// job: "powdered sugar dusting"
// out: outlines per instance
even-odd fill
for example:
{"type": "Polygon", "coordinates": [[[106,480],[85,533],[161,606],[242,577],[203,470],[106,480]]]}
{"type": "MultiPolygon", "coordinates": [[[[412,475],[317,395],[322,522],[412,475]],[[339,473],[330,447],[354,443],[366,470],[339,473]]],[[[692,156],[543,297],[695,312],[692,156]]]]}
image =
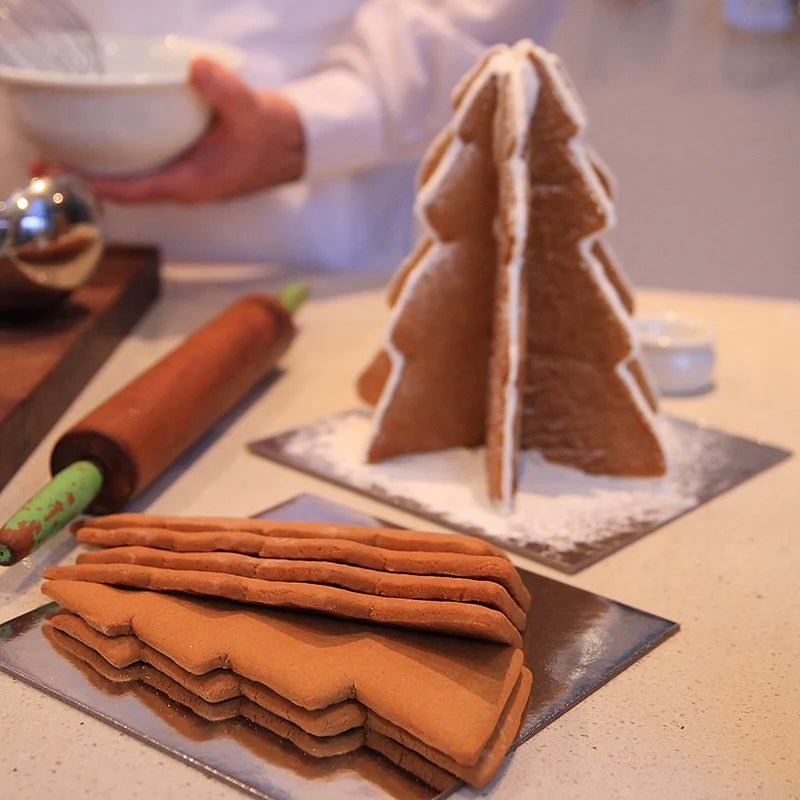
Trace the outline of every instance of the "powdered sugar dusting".
{"type": "Polygon", "coordinates": [[[530,557],[571,573],[593,562],[784,458],[787,452],[681,420],[667,418],[659,420],[667,448],[670,467],[667,475],[657,479],[633,479],[592,475],[545,461],[537,452],[524,452],[521,457],[520,485],[514,510],[506,514],[492,505],[485,490],[483,448],[462,448],[396,458],[374,465],[363,461],[364,446],[370,434],[370,415],[362,410],[353,410],[251,445],[253,451],[361,492],[448,527],[484,536],[530,557]]]}

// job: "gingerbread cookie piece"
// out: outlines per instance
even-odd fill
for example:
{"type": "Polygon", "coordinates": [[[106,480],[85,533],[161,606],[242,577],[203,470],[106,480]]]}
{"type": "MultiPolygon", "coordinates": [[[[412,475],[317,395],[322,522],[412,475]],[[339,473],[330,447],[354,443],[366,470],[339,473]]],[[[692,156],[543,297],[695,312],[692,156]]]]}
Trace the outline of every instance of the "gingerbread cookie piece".
{"type": "Polygon", "coordinates": [[[420,575],[410,580],[408,575],[392,573],[330,562],[261,558],[226,552],[176,552],[135,546],[104,549],[79,555],[77,560],[78,564],[135,564],[166,569],[215,572],[264,580],[329,585],[365,594],[419,600],[445,600],[483,605],[500,611],[520,630],[525,630],[526,614],[501,585],[489,580],[420,575]]]}
{"type": "Polygon", "coordinates": [[[162,517],[129,514],[93,519],[74,529],[78,541],[112,549],[80,557],[78,567],[54,568],[47,576],[86,580],[160,590],[210,594],[255,603],[303,608],[332,614],[452,633],[520,645],[519,631],[524,630],[530,597],[511,561],[491,545],[489,553],[470,536],[447,536],[410,530],[405,538],[398,530],[295,522],[271,524],[247,519],[162,517]]]}
{"type": "Polygon", "coordinates": [[[225,551],[268,558],[337,563],[390,573],[400,573],[408,575],[456,577],[491,581],[505,588],[520,608],[527,611],[531,597],[510,560],[503,554],[481,555],[414,550],[396,550],[346,539],[322,538],[284,538],[237,531],[211,531],[193,532],[160,528],[127,527],[109,528],[80,527],[74,532],[79,542],[109,547],[136,545],[182,552],[204,552],[225,551]]]}
{"type": "MultiPolygon", "coordinates": [[[[481,751],[465,761],[454,757],[452,743],[443,751],[413,733],[400,723],[386,718],[368,706],[365,708],[364,727],[344,732],[330,731],[323,739],[309,734],[308,727],[315,725],[308,715],[329,713],[328,708],[309,712],[296,708],[293,714],[302,727],[282,712],[287,706],[274,706],[269,709],[240,695],[210,704],[197,689],[203,686],[195,673],[180,670],[177,657],[167,673],[157,669],[149,662],[138,661],[120,669],[110,665],[108,660],[120,651],[112,639],[95,631],[87,632],[87,626],[66,614],[57,614],[50,623],[54,627],[70,630],[78,636],[72,643],[71,652],[81,655],[91,643],[90,654],[104,656],[101,663],[93,662],[93,666],[108,678],[115,679],[107,670],[115,671],[117,679],[141,681],[155,688],[204,717],[213,720],[242,716],[290,740],[307,752],[322,757],[343,752],[369,742],[369,731],[394,740],[426,761],[476,786],[482,786],[490,779],[505,756],[521,723],[530,690],[530,672],[520,667],[514,684],[481,751]]],[[[200,620],[209,620],[208,604],[197,605],[193,610],[200,620]]],[[[481,696],[471,699],[472,708],[459,709],[458,713],[467,717],[485,698],[481,696]]],[[[160,653],[165,666],[175,654],[172,650],[160,653]]],[[[71,594],[69,586],[56,586],[56,594],[71,594]]],[[[140,653],[147,655],[151,648],[140,641],[140,653]]],[[[116,590],[106,590],[98,594],[108,600],[116,590]]],[[[227,663],[235,670],[237,659],[226,658],[227,663]]],[[[415,684],[415,690],[425,692],[426,686],[415,684]]],[[[326,655],[335,657],[336,653],[328,646],[326,655]]],[[[399,661],[406,661],[409,653],[405,651],[399,661]]],[[[180,649],[176,642],[171,642],[172,649],[180,649]]],[[[271,693],[273,689],[267,684],[263,688],[271,693]]],[[[127,639],[133,638],[132,634],[120,634],[127,639]]],[[[81,605],[72,592],[74,604],[81,605]]],[[[96,601],[98,592],[90,592],[96,601]]],[[[373,667],[380,669],[380,665],[373,661],[373,667]]],[[[108,616],[105,608],[100,616],[108,616]]],[[[442,684],[438,674],[435,682],[442,684]]],[[[407,767],[401,759],[398,764],[407,767]]]]}
{"type": "MultiPolygon", "coordinates": [[[[328,714],[329,708],[311,713],[302,709],[290,710],[288,700],[281,706],[268,708],[242,697],[214,702],[207,701],[197,689],[202,689],[202,678],[171,669],[175,677],[159,670],[150,663],[138,662],[119,669],[109,663],[108,651],[113,650],[114,639],[95,632],[93,636],[83,631],[83,639],[76,639],[70,643],[61,640],[62,645],[88,663],[107,679],[119,682],[140,681],[165,694],[171,699],[189,708],[195,713],[213,722],[241,716],[288,739],[309,754],[318,757],[328,757],[350,751],[368,743],[365,730],[358,736],[352,729],[354,724],[343,730],[328,730],[316,735],[313,730],[325,729],[323,723],[314,721],[314,716],[328,714]],[[280,710],[288,710],[304,724],[284,714],[280,710]],[[91,648],[84,644],[86,640],[93,642],[91,648]]],[[[523,669],[495,730],[475,766],[466,766],[418,740],[396,725],[367,710],[362,713],[361,726],[393,740],[449,773],[475,786],[485,785],[511,746],[527,702],[531,681],[530,671],[523,669]]],[[[60,614],[51,621],[51,625],[61,631],[68,627],[76,628],[75,623],[63,620],[74,615],[60,614]]],[[[162,657],[162,664],[170,660],[162,657]]]]}
{"type": "MultiPolygon", "coordinates": [[[[254,755],[280,768],[289,770],[309,780],[329,779],[332,767],[356,773],[372,784],[380,787],[391,796],[403,797],[409,800],[430,800],[430,792],[422,778],[418,779],[408,770],[404,770],[367,748],[362,748],[352,753],[337,757],[332,765],[330,760],[313,758],[296,747],[286,747],[286,741],[243,719],[212,722],[203,719],[187,708],[172,701],[160,692],[139,682],[117,683],[104,677],[86,662],[61,645],[54,635],[60,633],[49,626],[45,626],[42,631],[54,649],[89,681],[92,686],[107,695],[116,696],[130,694],[172,728],[191,741],[206,742],[216,739],[230,739],[254,755]]],[[[448,782],[439,786],[430,781],[426,782],[440,791],[451,788],[456,782],[453,776],[448,776],[448,782]]]]}
{"type": "MultiPolygon", "coordinates": [[[[83,671],[94,684],[119,687],[120,691],[131,690],[141,702],[186,735],[195,738],[209,739],[216,735],[247,732],[247,736],[234,736],[255,752],[270,750],[268,737],[271,733],[295,746],[300,757],[318,760],[348,756],[366,746],[385,756],[393,763],[421,781],[440,791],[450,789],[459,781],[456,777],[393,740],[364,728],[359,728],[335,737],[316,739],[284,720],[267,716],[257,710],[252,711],[252,718],[243,713],[232,717],[182,690],[180,686],[160,679],[153,669],[143,674],[134,669],[117,669],[111,666],[97,653],[51,626],[44,626],[43,633],[54,649],[83,671]],[[254,723],[244,729],[236,728],[237,719],[254,723]],[[214,723],[226,725],[222,730],[217,730],[214,723]]],[[[309,765],[302,763],[306,772],[309,765]]]]}
{"type": "MultiPolygon", "coordinates": [[[[275,520],[233,517],[200,517],[159,515],[143,513],[123,513],[90,518],[89,527],[105,529],[136,528],[165,529],[190,533],[211,532],[244,532],[270,537],[300,539],[305,538],[346,540],[393,550],[406,550],[445,553],[457,553],[479,555],[503,555],[503,551],[491,544],[475,537],[456,533],[443,533],[336,523],[275,520]]],[[[74,524],[76,529],[88,524],[83,520],[74,524]]]]}
{"type": "Polygon", "coordinates": [[[417,214],[426,231],[391,287],[392,312],[386,340],[376,363],[367,370],[359,384],[363,398],[368,401],[376,401],[374,434],[367,448],[367,459],[376,461],[404,453],[434,450],[484,441],[486,420],[486,383],[491,342],[491,302],[494,280],[495,243],[492,231],[494,211],[497,204],[495,167],[492,151],[492,116],[498,98],[494,74],[477,69],[463,84],[464,99],[456,116],[432,147],[420,169],[417,214]]]}
{"type": "Polygon", "coordinates": [[[520,647],[522,643],[521,635],[503,613],[480,605],[447,601],[431,601],[367,595],[326,585],[262,580],[223,573],[188,570],[161,569],[137,564],[78,564],[46,568],[44,578],[52,580],[85,581],[94,583],[223,598],[247,604],[293,608],[395,626],[445,633],[520,647]]]}
{"type": "MultiPolygon", "coordinates": [[[[196,675],[184,669],[171,659],[130,635],[108,637],[98,632],[76,615],[64,612],[53,615],[48,621],[50,625],[101,656],[115,669],[124,670],[135,665],[150,667],[159,674],[168,678],[209,704],[220,705],[230,701],[248,700],[266,710],[291,722],[310,734],[320,737],[333,736],[364,725],[366,721],[366,711],[362,705],[354,700],[348,700],[314,711],[310,711],[289,701],[263,685],[249,680],[227,669],[216,669],[201,675],[196,675]]],[[[234,710],[231,716],[238,714],[238,710],[234,710]]]]}
{"type": "Polygon", "coordinates": [[[120,669],[111,666],[101,654],[53,627],[44,626],[45,635],[63,649],[85,662],[106,679],[116,683],[140,682],[164,694],[171,700],[189,709],[204,719],[215,722],[233,719],[240,716],[289,741],[304,752],[318,758],[326,758],[352,752],[364,744],[364,728],[358,727],[336,735],[319,737],[309,734],[300,727],[252,702],[240,699],[211,703],[204,700],[174,680],[148,665],[139,663],[120,669]]]}
{"type": "Polygon", "coordinates": [[[299,613],[243,609],[232,604],[156,593],[126,590],[90,583],[59,580],[44,583],[43,592],[106,636],[132,635],[197,676],[224,667],[251,681],[262,684],[294,704],[315,711],[354,698],[371,711],[464,766],[476,765],[492,736],[522,672],[523,653],[520,649],[299,613]]]}
{"type": "Polygon", "coordinates": [[[586,120],[577,97],[556,56],[538,47],[527,48],[527,58],[538,84],[536,108],[524,130],[529,142],[526,161],[529,192],[524,259],[528,266],[526,335],[521,396],[525,402],[518,407],[519,448],[540,450],[549,460],[604,474],[655,476],[665,472],[663,449],[648,398],[627,369],[637,347],[630,319],[624,281],[603,248],[601,236],[614,224],[614,208],[609,192],[609,181],[582,140],[586,120]]]}

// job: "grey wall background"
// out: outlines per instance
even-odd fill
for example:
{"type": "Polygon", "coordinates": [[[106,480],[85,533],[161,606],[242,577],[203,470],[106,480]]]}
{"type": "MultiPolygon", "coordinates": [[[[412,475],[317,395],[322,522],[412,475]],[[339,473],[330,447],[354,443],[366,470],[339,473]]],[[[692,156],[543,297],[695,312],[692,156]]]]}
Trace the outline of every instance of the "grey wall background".
{"type": "Polygon", "coordinates": [[[618,180],[619,224],[610,239],[631,278],[637,285],[771,295],[800,298],[800,24],[782,34],[752,34],[733,31],[723,21],[721,0],[567,0],[549,45],[562,57],[589,111],[588,139],[610,165],[618,180]]]}

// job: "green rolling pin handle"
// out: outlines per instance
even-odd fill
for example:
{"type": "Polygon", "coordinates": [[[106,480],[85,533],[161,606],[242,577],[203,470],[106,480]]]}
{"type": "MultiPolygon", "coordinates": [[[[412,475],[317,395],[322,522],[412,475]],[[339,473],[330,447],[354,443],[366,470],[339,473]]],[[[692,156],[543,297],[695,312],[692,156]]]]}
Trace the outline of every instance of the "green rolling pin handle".
{"type": "Polygon", "coordinates": [[[75,462],[59,472],[0,528],[0,566],[9,566],[26,557],[32,551],[50,538],[84,510],[99,493],[103,482],[103,472],[94,462],[83,460],[75,462]]]}
{"type": "Polygon", "coordinates": [[[282,305],[292,314],[296,312],[303,304],[308,296],[309,290],[307,284],[300,282],[293,282],[284,286],[279,293],[277,298],[282,305]]]}

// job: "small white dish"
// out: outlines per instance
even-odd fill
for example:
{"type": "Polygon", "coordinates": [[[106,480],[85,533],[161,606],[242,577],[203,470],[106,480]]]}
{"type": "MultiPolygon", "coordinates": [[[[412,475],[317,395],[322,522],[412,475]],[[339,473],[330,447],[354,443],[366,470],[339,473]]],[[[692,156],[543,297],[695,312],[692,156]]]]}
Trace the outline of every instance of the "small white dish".
{"type": "Polygon", "coordinates": [[[714,337],[712,332],[700,323],[672,312],[661,314],[634,318],[634,327],[639,339],[644,357],[661,393],[667,395],[681,395],[694,394],[710,389],[712,385],[715,360],[714,337]]]}
{"type": "Polygon", "coordinates": [[[95,174],[128,174],[154,169],[175,158],[201,136],[209,121],[211,111],[187,82],[189,64],[195,56],[204,55],[233,70],[239,70],[245,61],[240,50],[221,43],[172,35],[157,37],[138,35],[97,34],[105,68],[103,74],[48,71],[0,65],[0,82],[8,91],[11,109],[22,132],[46,158],[95,174]]]}

